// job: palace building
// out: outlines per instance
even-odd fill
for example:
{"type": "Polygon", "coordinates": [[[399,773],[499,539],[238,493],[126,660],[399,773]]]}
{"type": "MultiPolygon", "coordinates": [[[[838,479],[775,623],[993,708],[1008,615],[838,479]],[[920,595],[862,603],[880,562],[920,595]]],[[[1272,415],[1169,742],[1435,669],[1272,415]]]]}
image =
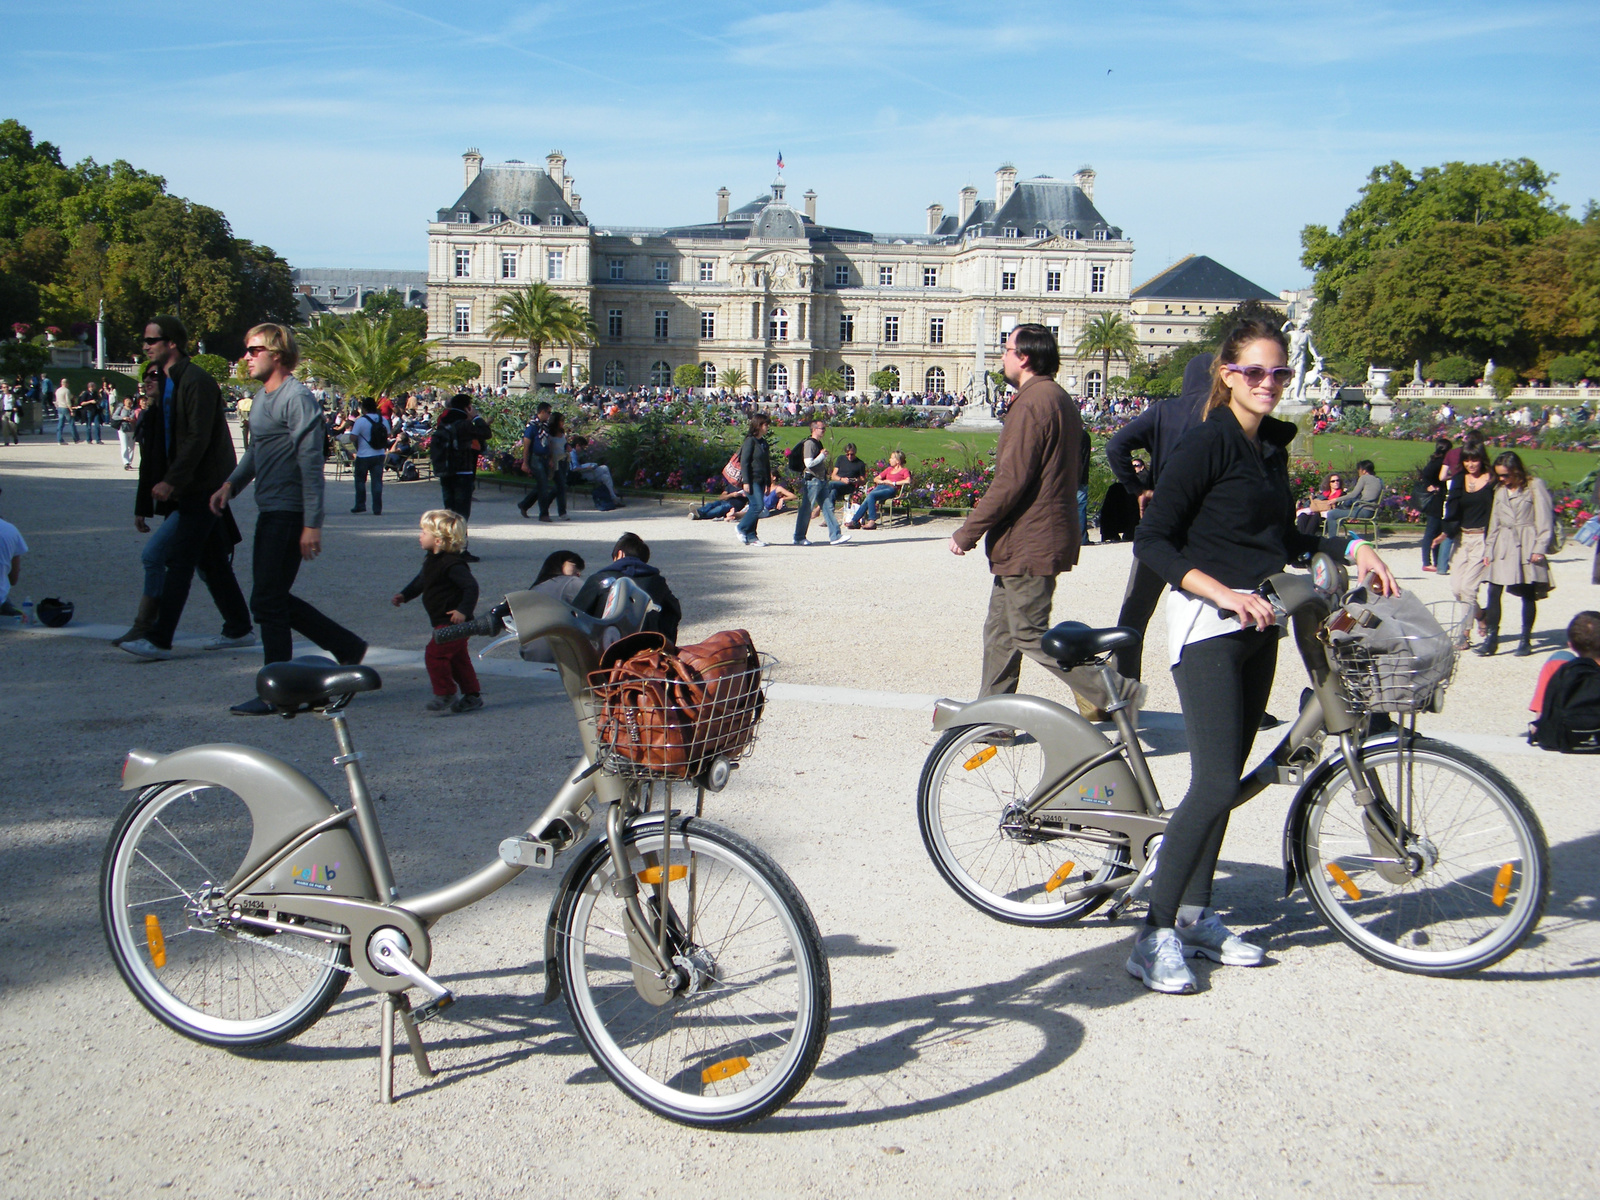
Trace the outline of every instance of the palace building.
{"type": "Polygon", "coordinates": [[[697,364],[708,387],[737,367],[748,386],[766,392],[803,388],[824,368],[840,372],[847,392],[865,392],[873,372],[893,371],[902,393],[979,393],[1012,326],[1033,321],[1053,328],[1063,349],[1062,382],[1083,395],[1103,390],[1098,356],[1078,361],[1071,353],[1087,321],[1102,312],[1128,313],[1133,247],[1123,230],[1107,222],[1093,204],[1095,173],[1085,166],[1068,181],[1044,176],[1021,180],[1010,164],[997,170],[992,200],[964,186],[953,211],[929,204],[922,234],[880,234],[819,223],[814,191],[792,206],[781,171],[766,193],[735,209],[727,187],[717,191],[715,221],[675,228],[641,229],[599,225],[586,214],[561,152],[551,152],[542,167],[516,161],[487,166],[476,149],[464,154],[464,191],[430,223],[427,292],[430,336],[441,340],[442,353],[478,362],[493,386],[525,387],[534,368],[541,382],[555,382],[569,357],[605,386],[668,385],[680,364],[697,364]],[[487,337],[493,308],[503,293],[542,281],[593,314],[598,343],[575,352],[547,347],[542,362],[522,371],[517,346],[487,337]]]}

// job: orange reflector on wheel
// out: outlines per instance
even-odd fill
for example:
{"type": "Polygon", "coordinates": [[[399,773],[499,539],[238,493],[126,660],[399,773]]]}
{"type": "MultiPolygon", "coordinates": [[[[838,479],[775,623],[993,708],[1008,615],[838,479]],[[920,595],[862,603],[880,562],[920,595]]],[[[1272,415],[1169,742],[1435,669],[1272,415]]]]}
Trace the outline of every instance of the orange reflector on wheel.
{"type": "Polygon", "coordinates": [[[747,1070],[750,1064],[748,1059],[743,1056],[739,1056],[715,1063],[702,1070],[701,1074],[703,1083],[708,1084],[724,1080],[747,1070]]]}
{"type": "Polygon", "coordinates": [[[970,758],[963,764],[965,770],[969,771],[973,770],[987,762],[997,754],[997,748],[991,745],[985,748],[970,758]]]}
{"type": "Polygon", "coordinates": [[[1061,887],[1068,879],[1076,864],[1072,861],[1067,861],[1057,869],[1045,885],[1045,891],[1053,892],[1061,887]]]}
{"type": "MultiPolygon", "coordinates": [[[[653,866],[636,873],[640,882],[649,885],[659,885],[662,881],[662,868],[658,866],[653,866]]],[[[685,879],[687,872],[686,864],[672,864],[667,870],[667,878],[669,882],[685,879]]]]}
{"type": "Polygon", "coordinates": [[[1491,896],[1493,904],[1497,907],[1503,906],[1509,893],[1514,871],[1514,863],[1504,863],[1497,873],[1491,896]]]}
{"type": "Polygon", "coordinates": [[[147,914],[145,918],[145,927],[148,950],[153,966],[158,969],[163,968],[166,963],[166,953],[164,937],[157,916],[153,914],[147,914]]]}
{"type": "Polygon", "coordinates": [[[1335,864],[1327,864],[1327,871],[1333,879],[1346,893],[1353,901],[1358,901],[1363,897],[1360,889],[1345,871],[1335,864]]]}

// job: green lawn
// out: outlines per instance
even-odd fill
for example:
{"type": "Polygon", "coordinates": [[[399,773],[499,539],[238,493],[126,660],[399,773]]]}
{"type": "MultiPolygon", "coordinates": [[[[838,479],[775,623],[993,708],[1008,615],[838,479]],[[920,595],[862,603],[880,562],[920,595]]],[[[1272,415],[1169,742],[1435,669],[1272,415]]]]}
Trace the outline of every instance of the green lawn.
{"type": "MultiPolygon", "coordinates": [[[[840,456],[846,443],[855,443],[859,457],[871,465],[881,460],[886,463],[890,452],[897,449],[905,451],[910,469],[915,476],[922,461],[943,457],[953,463],[961,462],[969,452],[992,456],[998,437],[998,431],[958,434],[945,430],[915,430],[911,429],[838,427],[829,429],[825,439],[830,454],[840,456]],[[964,450],[954,445],[958,442],[970,450],[964,450]]],[[[808,435],[808,430],[786,427],[776,431],[775,446],[785,451],[808,435]]]]}
{"type": "MultiPolygon", "coordinates": [[[[1409,441],[1324,434],[1313,437],[1313,457],[1319,462],[1340,470],[1351,470],[1358,459],[1372,459],[1379,476],[1389,480],[1421,465],[1431,454],[1431,442],[1409,441]]],[[[1538,450],[1518,450],[1527,467],[1552,487],[1571,486],[1595,468],[1598,457],[1591,453],[1538,450]]]]}

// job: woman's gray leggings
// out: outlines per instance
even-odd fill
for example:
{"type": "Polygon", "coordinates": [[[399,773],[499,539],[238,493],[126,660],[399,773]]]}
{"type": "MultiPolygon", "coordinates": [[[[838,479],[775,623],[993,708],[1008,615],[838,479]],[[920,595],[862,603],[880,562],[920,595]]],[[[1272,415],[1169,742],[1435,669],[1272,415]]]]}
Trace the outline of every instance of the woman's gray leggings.
{"type": "Polygon", "coordinates": [[[1280,629],[1252,629],[1188,644],[1173,672],[1181,704],[1191,759],[1191,782],[1188,792],[1170,819],[1159,852],[1159,861],[1152,886],[1147,925],[1173,928],[1180,905],[1210,906],[1213,876],[1231,810],[1239,801],[1239,781],[1267,704],[1274,678],[1280,629]]]}

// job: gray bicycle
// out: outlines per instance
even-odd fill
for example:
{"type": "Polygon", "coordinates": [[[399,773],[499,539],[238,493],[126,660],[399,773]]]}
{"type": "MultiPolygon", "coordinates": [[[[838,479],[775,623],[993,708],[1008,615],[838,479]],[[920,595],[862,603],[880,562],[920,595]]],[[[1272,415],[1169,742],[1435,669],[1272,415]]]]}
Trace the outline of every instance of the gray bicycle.
{"type": "MultiPolygon", "coordinates": [[[[1386,663],[1330,641],[1325,627],[1348,593],[1345,568],[1318,554],[1309,574],[1275,574],[1260,589],[1291,622],[1293,637],[1311,679],[1299,713],[1277,748],[1240,783],[1241,802],[1274,783],[1296,786],[1283,833],[1286,896],[1300,883],[1326,922],[1358,952],[1385,967],[1418,974],[1457,975],[1482,969],[1514,951],[1537,925],[1549,895],[1548,847],[1538,819],[1516,786],[1492,765],[1453,745],[1416,734],[1417,713],[1441,707],[1448,675],[1409,687],[1397,677],[1403,656],[1386,663]],[[1398,714],[1399,723],[1374,736],[1372,714],[1398,714]]],[[[1167,817],[1124,703],[1110,707],[1118,736],[1111,741],[1076,713],[1041,698],[1007,694],[965,703],[938,701],[933,725],[944,732],[926,761],[918,790],[918,818],[924,844],[941,875],[968,902],[996,919],[1022,925],[1057,926],[1077,921],[1109,901],[1113,920],[1140,898],[1154,872],[1167,817]]],[[[1104,672],[1114,650],[1137,642],[1138,631],[1067,623],[1050,630],[1041,643],[1064,669],[1097,663],[1104,672]]]]}
{"type": "MultiPolygon", "coordinates": [[[[520,645],[548,638],[576,713],[585,755],[527,831],[501,841],[496,860],[448,886],[402,898],[344,711],[355,695],[381,687],[377,671],[317,659],[271,664],[258,673],[258,693],[285,716],[314,711],[332,724],[352,804],[339,809],[311,779],[278,758],[239,744],[202,745],[163,755],[135,749],[125,758],[122,787],[139,792],[117,821],[102,867],[101,916],[113,959],[132,992],[161,1022],[195,1041],[240,1052],[296,1037],[323,1016],[353,974],[381,995],[379,1098],[393,1100],[394,1021],[398,1017],[421,1075],[433,1076],[418,1026],[452,1004],[451,990],[428,973],[435,922],[490,895],[528,868],[549,870],[563,854],[570,858],[552,901],[544,934],[545,1003],[561,993],[582,1041],[611,1079],[638,1103],[677,1122],[708,1128],[735,1128],[778,1110],[805,1084],[822,1052],[830,1014],[830,977],[818,930],[806,903],[780,867],[748,840],[700,818],[706,792],[724,786],[749,740],[698,763],[695,777],[634,770],[597,736],[592,675],[598,664],[595,646],[606,630],[638,631],[651,602],[625,578],[612,587],[604,618],[593,618],[539,592],[518,592],[487,616],[441,633],[440,638],[509,632],[520,645]],[[693,816],[675,808],[675,793],[694,796],[693,816]]],[[[758,675],[728,692],[757,707],[743,715],[753,732],[763,685],[758,675]]]]}

